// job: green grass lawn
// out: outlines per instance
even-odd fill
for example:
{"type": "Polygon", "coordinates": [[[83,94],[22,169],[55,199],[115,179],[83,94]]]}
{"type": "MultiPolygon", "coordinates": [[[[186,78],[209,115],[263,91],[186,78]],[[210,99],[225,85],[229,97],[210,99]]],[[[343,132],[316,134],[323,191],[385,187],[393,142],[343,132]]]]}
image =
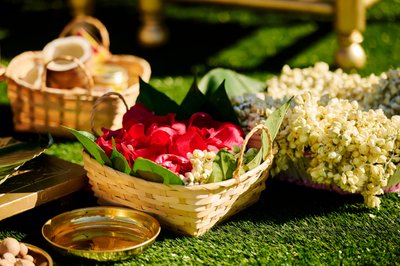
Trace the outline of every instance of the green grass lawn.
{"type": "MultiPolygon", "coordinates": [[[[383,195],[381,209],[369,209],[364,206],[362,197],[358,195],[343,195],[301,187],[269,178],[267,187],[258,203],[217,226],[200,238],[183,237],[163,229],[155,244],[141,255],[124,262],[102,264],[62,257],[50,250],[58,265],[400,265],[400,196],[396,193],[383,195]]],[[[183,88],[188,88],[196,75],[202,75],[212,68],[220,67],[229,68],[263,81],[279,73],[283,65],[288,64],[292,67],[308,67],[321,60],[333,65],[333,52],[337,46],[331,24],[324,20],[301,16],[289,16],[279,13],[240,9],[228,10],[216,7],[167,5],[166,21],[170,31],[171,40],[163,47],[148,49],[139,46],[135,38],[140,19],[135,9],[136,1],[120,1],[115,2],[99,1],[95,14],[108,28],[111,41],[111,51],[116,54],[135,54],[148,60],[153,68],[150,83],[180,101],[183,96],[178,92],[183,88]]],[[[0,55],[4,65],[22,51],[40,49],[60,32],[70,18],[66,4],[61,1],[51,1],[54,5],[39,5],[32,11],[30,1],[12,1],[6,0],[0,16],[0,55]]],[[[368,59],[366,67],[358,72],[362,75],[379,74],[391,68],[400,67],[400,0],[384,0],[368,10],[368,20],[363,43],[368,59]]],[[[0,237],[9,235],[46,247],[40,232],[41,225],[48,219],[62,211],[94,204],[90,191],[82,191],[64,201],[56,201],[0,222],[0,237]]],[[[56,143],[46,152],[77,164],[82,164],[81,145],[70,140],[56,138],[56,143]]],[[[10,111],[6,94],[6,86],[4,82],[0,85],[0,108],[9,116],[3,116],[0,121],[0,135],[13,134],[10,111]]]]}

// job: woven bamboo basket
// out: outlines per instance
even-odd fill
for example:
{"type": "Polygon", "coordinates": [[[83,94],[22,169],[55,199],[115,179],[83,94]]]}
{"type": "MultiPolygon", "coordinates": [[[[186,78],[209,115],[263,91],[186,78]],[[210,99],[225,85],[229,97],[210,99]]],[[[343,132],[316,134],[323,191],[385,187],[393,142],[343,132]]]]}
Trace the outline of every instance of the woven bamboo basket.
{"type": "Polygon", "coordinates": [[[258,125],[246,137],[238,161],[238,166],[234,173],[234,178],[220,182],[200,185],[186,186],[165,184],[152,182],[126,174],[104,165],[100,164],[83,151],[84,167],[87,171],[89,182],[96,197],[102,202],[130,207],[154,215],[164,227],[181,234],[196,237],[203,235],[215,225],[250,206],[258,201],[261,193],[265,188],[265,182],[269,174],[269,170],[273,162],[272,139],[266,126],[258,125]],[[242,164],[243,155],[247,144],[252,135],[262,129],[269,135],[269,145],[270,149],[266,158],[261,164],[246,173],[239,175],[239,170],[242,164]]]}
{"type": "MultiPolygon", "coordinates": [[[[63,126],[86,131],[91,131],[91,113],[95,101],[105,93],[92,89],[93,83],[93,78],[85,65],[77,63],[80,69],[87,79],[86,86],[69,89],[48,87],[46,81],[46,67],[49,62],[45,62],[43,53],[39,51],[27,51],[13,58],[6,69],[5,76],[7,80],[8,94],[13,114],[14,131],[23,132],[51,133],[56,136],[71,137],[71,135],[63,126]]],[[[114,55],[110,53],[105,62],[122,66],[127,72],[128,76],[127,87],[121,93],[129,106],[134,105],[139,92],[139,78],[145,81],[149,81],[151,74],[150,64],[144,59],[133,55],[114,55]]],[[[103,101],[101,106],[97,107],[95,119],[102,125],[112,129],[120,127],[125,108],[116,97],[111,97],[103,101]]],[[[101,35],[103,39],[102,44],[108,50],[109,40],[104,25],[90,16],[88,21],[86,17],[69,23],[65,29],[68,29],[74,24],[86,21],[100,28],[101,35]]],[[[65,57],[64,60],[72,60],[65,57]]],[[[62,35],[66,34],[64,29],[62,35]]]]}

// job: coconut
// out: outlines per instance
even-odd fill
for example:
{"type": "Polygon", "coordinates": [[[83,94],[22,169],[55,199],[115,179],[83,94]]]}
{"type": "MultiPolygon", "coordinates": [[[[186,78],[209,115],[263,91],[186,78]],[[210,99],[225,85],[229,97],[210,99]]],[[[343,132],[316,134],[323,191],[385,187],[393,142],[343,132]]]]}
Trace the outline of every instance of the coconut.
{"type": "Polygon", "coordinates": [[[88,82],[88,78],[83,67],[90,67],[92,55],[92,49],[90,43],[85,38],[78,36],[70,36],[58,38],[48,43],[42,50],[45,62],[47,62],[47,76],[46,85],[52,87],[57,88],[68,89],[76,87],[87,87],[88,82]],[[75,60],[58,59],[61,57],[66,57],[78,59],[83,64],[78,64],[75,60]]]}

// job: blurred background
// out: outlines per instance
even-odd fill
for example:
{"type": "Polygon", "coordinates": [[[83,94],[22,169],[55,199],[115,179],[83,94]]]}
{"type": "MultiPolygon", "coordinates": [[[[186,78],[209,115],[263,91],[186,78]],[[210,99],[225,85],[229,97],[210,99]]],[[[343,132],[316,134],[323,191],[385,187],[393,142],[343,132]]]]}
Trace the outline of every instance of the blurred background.
{"type": "MultiPolygon", "coordinates": [[[[329,17],[246,8],[237,8],[230,6],[222,6],[187,4],[182,4],[166,1],[164,15],[170,38],[164,45],[150,48],[141,46],[138,41],[138,32],[141,21],[137,0],[116,0],[112,1],[94,0],[89,13],[104,23],[110,35],[111,52],[117,54],[132,54],[140,56],[149,61],[155,78],[170,76],[191,76],[196,73],[202,74],[213,67],[226,67],[264,79],[270,74],[278,74],[284,64],[288,64],[292,67],[306,67],[322,60],[333,66],[333,54],[337,47],[337,43],[332,21],[329,17]]],[[[25,51],[42,49],[47,43],[56,38],[63,28],[74,16],[69,0],[1,0],[0,45],[2,62],[7,62],[20,53],[25,51]]],[[[367,10],[367,21],[363,46],[368,58],[367,64],[359,73],[364,74],[386,71],[390,67],[397,67],[400,61],[400,43],[399,34],[400,0],[382,0],[367,10]]]]}
{"type": "MultiPolygon", "coordinates": [[[[292,68],[307,68],[321,61],[329,64],[332,71],[336,68],[334,56],[338,43],[332,16],[251,8],[205,4],[197,4],[188,0],[184,3],[171,0],[164,0],[163,22],[169,36],[165,42],[157,46],[142,45],[138,38],[143,19],[139,0],[1,0],[0,5],[0,63],[6,66],[15,57],[24,52],[41,50],[50,42],[58,37],[67,24],[71,22],[76,14],[71,3],[80,4],[89,1],[87,13],[101,21],[105,26],[110,36],[110,50],[112,54],[129,54],[144,58],[151,66],[150,84],[175,99],[182,99],[182,90],[188,90],[195,77],[200,77],[213,68],[227,68],[252,77],[264,82],[275,75],[279,75],[283,66],[288,65],[292,68]]],[[[400,66],[400,0],[380,0],[366,10],[366,25],[363,34],[364,39],[362,43],[367,59],[365,66],[361,69],[348,71],[363,76],[381,73],[400,66]]],[[[8,136],[13,133],[12,114],[7,94],[6,82],[0,80],[0,136],[8,136]]],[[[70,150],[70,156],[65,150],[64,155],[74,162],[80,162],[80,146],[73,146],[70,150]]],[[[144,0],[150,5],[157,0],[144,0]]],[[[333,3],[335,0],[320,0],[333,3]]],[[[315,3],[315,0],[302,0],[315,3]]],[[[350,21],[353,14],[348,14],[350,21]]],[[[70,149],[63,146],[61,150],[70,149]]],[[[354,3],[350,0],[343,3],[354,3]]],[[[53,150],[59,150],[57,145],[53,150]]]]}
{"type": "MultiPolygon", "coordinates": [[[[93,0],[88,13],[101,21],[107,29],[110,37],[110,51],[114,54],[131,54],[144,58],[150,63],[152,72],[150,83],[157,88],[172,94],[179,88],[188,88],[196,75],[201,76],[211,69],[219,67],[231,69],[243,74],[265,81],[273,75],[278,75],[285,64],[293,68],[302,68],[311,66],[320,61],[328,63],[335,70],[334,55],[338,45],[332,17],[292,12],[281,12],[264,9],[194,4],[187,0],[184,4],[165,0],[163,18],[169,37],[164,44],[151,47],[141,45],[138,38],[139,30],[143,23],[138,0],[93,0]]],[[[0,62],[5,66],[14,57],[25,51],[41,50],[46,44],[58,37],[62,30],[75,16],[70,0],[2,0],[0,6],[0,62]]],[[[363,76],[374,73],[379,74],[391,68],[400,67],[400,0],[382,0],[366,10],[366,27],[363,33],[364,40],[362,44],[367,58],[366,65],[362,69],[350,71],[359,73],[363,76]]],[[[7,99],[5,82],[0,82],[0,103],[7,105],[7,99]]],[[[0,127],[9,128],[11,123],[5,120],[0,127]]]]}

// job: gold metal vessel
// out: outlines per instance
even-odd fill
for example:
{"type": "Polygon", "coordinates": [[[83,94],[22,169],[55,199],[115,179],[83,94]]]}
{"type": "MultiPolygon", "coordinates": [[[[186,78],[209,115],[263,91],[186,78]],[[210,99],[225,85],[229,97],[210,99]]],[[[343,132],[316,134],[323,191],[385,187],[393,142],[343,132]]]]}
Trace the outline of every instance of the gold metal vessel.
{"type": "Polygon", "coordinates": [[[93,67],[93,73],[94,85],[95,89],[107,91],[112,91],[121,92],[128,87],[128,74],[126,70],[121,66],[114,64],[100,64],[93,67]]]}
{"type": "Polygon", "coordinates": [[[49,266],[53,266],[53,261],[51,257],[47,252],[40,248],[36,246],[27,243],[23,243],[28,247],[28,254],[32,256],[34,259],[35,266],[36,265],[42,265],[49,266]]]}
{"type": "Polygon", "coordinates": [[[98,261],[112,261],[123,260],[141,253],[154,242],[161,229],[159,222],[155,218],[148,214],[131,209],[122,207],[89,207],[66,212],[56,216],[46,222],[42,228],[42,234],[47,241],[57,250],[65,255],[72,255],[98,261]]]}

